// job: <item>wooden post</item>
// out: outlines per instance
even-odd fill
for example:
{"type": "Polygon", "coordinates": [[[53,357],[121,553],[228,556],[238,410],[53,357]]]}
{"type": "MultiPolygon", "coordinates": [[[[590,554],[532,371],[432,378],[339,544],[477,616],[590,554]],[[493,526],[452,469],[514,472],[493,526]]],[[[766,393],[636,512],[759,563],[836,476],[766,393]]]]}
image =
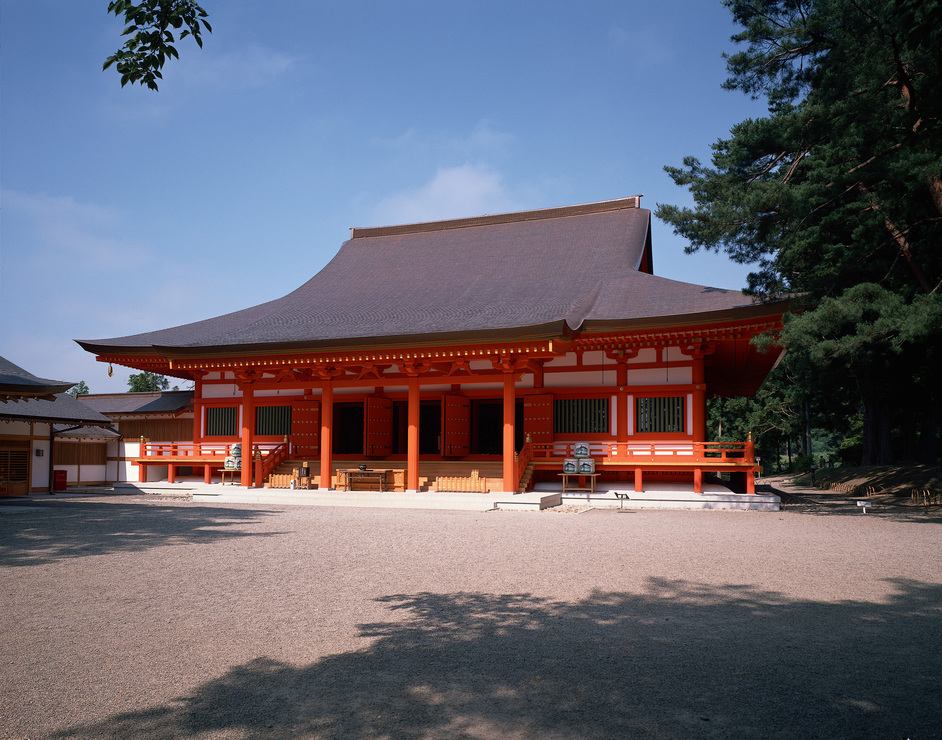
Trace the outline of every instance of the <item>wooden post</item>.
{"type": "Polygon", "coordinates": [[[252,455],[255,420],[255,405],[254,390],[251,384],[247,382],[243,385],[242,394],[242,419],[241,442],[241,468],[240,485],[244,487],[251,487],[253,482],[252,469],[252,455]]]}
{"type": "Polygon", "coordinates": [[[322,384],[321,401],[321,425],[320,448],[320,490],[329,490],[332,485],[332,433],[333,411],[333,388],[331,380],[324,380],[322,384]]]}
{"type": "Polygon", "coordinates": [[[515,373],[505,371],[503,386],[503,447],[502,451],[503,463],[503,491],[507,493],[516,492],[518,482],[514,480],[515,462],[515,373]]]}
{"type": "MultiPolygon", "coordinates": [[[[618,392],[616,398],[616,410],[617,422],[616,437],[617,443],[616,448],[620,459],[624,462],[628,462],[629,420],[630,411],[628,401],[627,383],[628,379],[627,364],[626,358],[622,357],[618,361],[616,375],[616,382],[618,386],[618,392]]],[[[627,481],[629,473],[626,467],[618,472],[618,480],[627,481]]]]}
{"type": "MultiPolygon", "coordinates": [[[[205,407],[199,403],[194,403],[193,432],[193,439],[194,455],[200,455],[199,442],[202,437],[202,420],[205,413],[205,407]]],[[[194,391],[193,398],[195,402],[198,399],[202,399],[202,383],[201,376],[197,376],[194,381],[194,391]]]]}
{"type": "Polygon", "coordinates": [[[634,489],[637,494],[643,492],[643,483],[642,476],[643,478],[642,468],[639,467],[634,469],[634,489]]]}
{"type": "Polygon", "coordinates": [[[694,355],[692,372],[693,390],[693,429],[691,430],[694,442],[707,442],[707,430],[706,393],[704,363],[703,355],[698,353],[694,355]]]}
{"type": "Polygon", "coordinates": [[[408,492],[417,492],[419,487],[419,434],[420,412],[420,395],[419,378],[411,375],[408,382],[408,422],[407,445],[407,476],[406,487],[408,492]]]}

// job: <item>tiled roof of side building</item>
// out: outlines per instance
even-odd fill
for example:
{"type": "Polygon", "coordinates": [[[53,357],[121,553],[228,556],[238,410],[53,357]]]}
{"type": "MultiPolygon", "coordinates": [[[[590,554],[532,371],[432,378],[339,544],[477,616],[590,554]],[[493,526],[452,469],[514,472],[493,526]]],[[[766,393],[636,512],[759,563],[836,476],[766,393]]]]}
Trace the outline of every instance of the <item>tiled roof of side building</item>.
{"type": "Polygon", "coordinates": [[[305,284],[283,298],[218,317],[168,329],[119,338],[78,342],[87,350],[98,353],[151,352],[178,355],[361,345],[389,346],[414,342],[561,336],[590,322],[721,312],[753,304],[742,292],[720,290],[670,281],[644,272],[650,265],[650,211],[638,207],[638,197],[546,210],[404,226],[356,229],[331,262],[305,284]]]}
{"type": "Polygon", "coordinates": [[[22,421],[59,422],[69,424],[93,424],[97,425],[110,424],[112,420],[87,406],[66,393],[59,393],[54,396],[54,400],[33,399],[14,403],[0,403],[0,419],[18,420],[22,421]]]}
{"type": "Polygon", "coordinates": [[[71,382],[40,378],[13,363],[4,357],[0,357],[0,401],[17,402],[17,399],[44,398],[51,400],[56,393],[61,393],[70,389],[75,384],[71,382]]]}
{"type": "Polygon", "coordinates": [[[136,414],[162,414],[175,413],[186,410],[192,410],[194,391],[181,391],[134,392],[81,395],[77,398],[91,408],[101,413],[113,415],[136,414]]]}

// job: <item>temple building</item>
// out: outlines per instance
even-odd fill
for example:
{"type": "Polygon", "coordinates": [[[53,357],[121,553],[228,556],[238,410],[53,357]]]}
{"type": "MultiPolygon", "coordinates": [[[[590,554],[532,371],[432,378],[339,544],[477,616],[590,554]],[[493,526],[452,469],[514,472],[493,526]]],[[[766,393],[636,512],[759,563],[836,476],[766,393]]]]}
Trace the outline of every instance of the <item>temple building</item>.
{"type": "Polygon", "coordinates": [[[383,471],[379,486],[402,490],[488,490],[513,492],[560,480],[568,459],[592,460],[582,472],[591,482],[620,481],[637,492],[656,479],[686,482],[700,492],[704,474],[723,473],[743,492],[752,492],[756,463],[750,441],[720,444],[707,439],[706,402],[710,396],[753,395],[780,357],[781,349],[762,354],[750,341],[759,334],[778,331],[788,302],[759,303],[740,292],[678,282],[653,275],[650,211],[640,207],[640,196],[598,203],[410,225],[354,229],[335,257],[305,284],[282,298],[207,320],[119,338],[79,341],[97,360],[194,382],[192,437],[169,444],[154,444],[142,436],[134,462],[142,480],[165,475],[172,482],[182,469],[211,479],[234,452],[241,451],[241,485],[267,485],[280,468],[301,466],[314,489],[376,483],[353,473],[383,471]]]}

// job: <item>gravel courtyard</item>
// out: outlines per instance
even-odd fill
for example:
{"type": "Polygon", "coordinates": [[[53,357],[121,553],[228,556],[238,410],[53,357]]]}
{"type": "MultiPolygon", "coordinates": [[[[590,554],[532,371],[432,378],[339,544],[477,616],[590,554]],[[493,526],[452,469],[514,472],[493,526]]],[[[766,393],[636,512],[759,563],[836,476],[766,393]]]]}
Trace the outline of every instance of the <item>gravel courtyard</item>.
{"type": "Polygon", "coordinates": [[[387,738],[391,740],[471,738],[942,738],[942,514],[930,512],[801,507],[773,513],[718,511],[463,512],[319,507],[205,505],[140,496],[69,496],[0,503],[0,738],[387,738]]]}

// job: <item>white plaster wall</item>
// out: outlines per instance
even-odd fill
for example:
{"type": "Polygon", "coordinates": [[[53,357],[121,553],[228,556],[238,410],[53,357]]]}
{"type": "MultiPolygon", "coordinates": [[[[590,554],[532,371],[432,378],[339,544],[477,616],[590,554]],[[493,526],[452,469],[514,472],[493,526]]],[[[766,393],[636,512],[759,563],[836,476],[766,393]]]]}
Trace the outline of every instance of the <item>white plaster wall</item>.
{"type": "Polygon", "coordinates": [[[653,348],[645,348],[640,350],[636,357],[628,360],[628,364],[649,363],[657,362],[657,350],[653,348]]]}
{"type": "MultiPolygon", "coordinates": [[[[21,435],[26,436],[30,435],[30,426],[28,422],[16,421],[10,422],[0,422],[0,431],[4,436],[11,435],[21,435]]],[[[47,424],[35,424],[35,434],[48,436],[49,431],[47,424]]]]}
{"type": "Polygon", "coordinates": [[[554,368],[575,366],[577,363],[577,358],[575,353],[569,353],[562,357],[556,357],[545,363],[544,367],[554,367],[554,368]]]}
{"type": "Polygon", "coordinates": [[[551,388],[584,387],[614,386],[617,378],[615,370],[556,373],[544,373],[544,387],[551,388]]]}
{"type": "Polygon", "coordinates": [[[488,390],[492,391],[497,395],[502,394],[502,383],[477,383],[473,384],[461,383],[462,390],[488,390]]]}
{"type": "Polygon", "coordinates": [[[48,438],[43,440],[33,440],[31,446],[30,453],[31,457],[30,462],[30,484],[31,488],[48,488],[49,484],[49,474],[50,446],[48,438]],[[44,456],[40,457],[36,457],[36,449],[42,450],[44,456]]]}
{"type": "Polygon", "coordinates": [[[692,383],[692,368],[688,366],[673,368],[669,367],[637,369],[628,368],[628,386],[669,385],[682,385],[692,383]]]}
{"type": "MultiPolygon", "coordinates": [[[[106,479],[106,465],[83,465],[80,472],[82,481],[102,481],[106,479]]],[[[76,476],[78,475],[78,471],[76,466],[76,476]]],[[[75,481],[78,482],[77,476],[75,481]]]]}
{"type": "Polygon", "coordinates": [[[218,384],[208,384],[204,383],[202,387],[202,397],[207,398],[226,398],[241,399],[241,392],[236,387],[235,394],[233,394],[233,385],[228,383],[218,384]]]}

